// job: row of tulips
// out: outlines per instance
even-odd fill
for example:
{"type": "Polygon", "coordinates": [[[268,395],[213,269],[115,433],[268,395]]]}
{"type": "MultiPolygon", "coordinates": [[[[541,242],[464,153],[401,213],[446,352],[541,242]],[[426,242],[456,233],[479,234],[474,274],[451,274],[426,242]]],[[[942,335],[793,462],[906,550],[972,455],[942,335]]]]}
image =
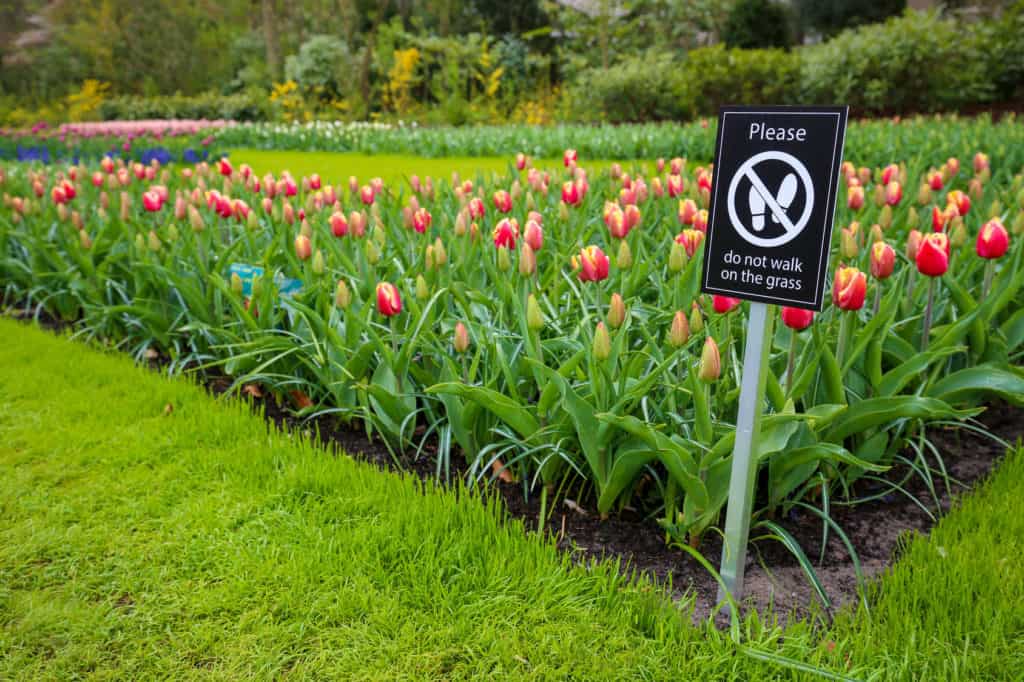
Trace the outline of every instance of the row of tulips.
{"type": "MultiPolygon", "coordinates": [[[[219,366],[241,384],[278,392],[304,414],[330,415],[380,436],[391,448],[421,455],[436,442],[438,475],[446,476],[453,450],[464,452],[473,476],[518,480],[528,494],[571,491],[604,516],[634,506],[658,518],[669,537],[695,545],[718,521],[727,496],[746,309],[740,300],[700,295],[699,280],[712,172],[680,158],[658,160],[650,177],[619,165],[590,174],[575,151],[565,150],[560,170],[543,172],[521,153],[502,177],[411,178],[398,186],[354,176],[335,185],[318,176],[262,175],[226,160],[176,168],[106,159],[93,168],[13,165],[0,173],[0,277],[4,298],[73,321],[79,335],[127,348],[140,357],[157,350],[172,357],[172,368],[219,366]]],[[[920,157],[878,168],[844,166],[847,200],[838,213],[831,305],[822,314],[784,307],[773,335],[758,456],[765,478],[757,515],[839,495],[849,497],[901,462],[924,477],[937,469],[923,424],[971,417],[992,398],[1024,403],[1024,377],[1017,368],[1024,339],[1022,219],[1024,180],[977,157],[968,171],[949,158],[939,170],[920,157]],[[899,187],[928,182],[935,210],[948,218],[933,224],[931,206],[907,201],[899,187]],[[859,193],[882,197],[878,203],[849,201],[859,193]],[[928,178],[942,173],[941,196],[928,178]]]]}

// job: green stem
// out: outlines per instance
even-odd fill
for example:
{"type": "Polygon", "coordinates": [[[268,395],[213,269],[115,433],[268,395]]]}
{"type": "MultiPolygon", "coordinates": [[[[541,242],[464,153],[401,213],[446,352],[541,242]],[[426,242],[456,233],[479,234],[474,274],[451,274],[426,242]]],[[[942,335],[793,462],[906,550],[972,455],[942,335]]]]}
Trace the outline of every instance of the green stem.
{"type": "Polygon", "coordinates": [[[921,344],[922,351],[926,350],[928,345],[932,321],[934,300],[935,290],[937,286],[937,277],[932,277],[929,285],[928,296],[924,317],[921,344]]]}
{"type": "Polygon", "coordinates": [[[990,290],[995,270],[995,259],[988,259],[986,264],[983,287],[982,300],[986,299],[990,290]]]}
{"type": "Polygon", "coordinates": [[[854,311],[846,311],[841,314],[840,328],[836,356],[837,364],[842,368],[850,334],[852,330],[852,322],[855,315],[854,311]]]}
{"type": "Polygon", "coordinates": [[[795,356],[797,341],[797,334],[796,330],[791,330],[791,341],[788,355],[786,375],[786,382],[785,393],[788,398],[792,388],[792,384],[795,366],[795,356]]]}
{"type": "Polygon", "coordinates": [[[880,308],[880,304],[882,295],[882,282],[878,281],[876,284],[875,296],[873,306],[873,316],[877,315],[880,308]]]}

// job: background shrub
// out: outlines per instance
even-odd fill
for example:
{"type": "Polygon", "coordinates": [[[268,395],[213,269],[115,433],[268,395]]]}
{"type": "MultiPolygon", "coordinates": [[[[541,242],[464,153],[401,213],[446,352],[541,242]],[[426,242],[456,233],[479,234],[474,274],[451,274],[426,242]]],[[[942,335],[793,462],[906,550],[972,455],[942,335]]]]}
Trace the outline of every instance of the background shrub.
{"type": "Polygon", "coordinates": [[[793,17],[786,6],[772,0],[736,0],[725,24],[721,38],[727,46],[742,48],[789,48],[793,43],[793,17]]]}
{"type": "Polygon", "coordinates": [[[844,31],[828,42],[801,50],[802,80],[805,101],[816,103],[845,103],[863,111],[876,112],[931,111],[957,107],[969,103],[991,101],[996,89],[978,40],[974,39],[969,27],[951,18],[943,18],[936,12],[925,13],[908,11],[905,15],[877,24],[844,31]]]}

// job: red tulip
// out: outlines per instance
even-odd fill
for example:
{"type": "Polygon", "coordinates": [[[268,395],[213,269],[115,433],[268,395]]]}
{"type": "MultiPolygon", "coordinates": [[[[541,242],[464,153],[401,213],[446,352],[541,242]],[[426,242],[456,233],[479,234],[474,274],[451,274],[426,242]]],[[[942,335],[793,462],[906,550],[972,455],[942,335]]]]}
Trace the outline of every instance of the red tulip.
{"type": "Polygon", "coordinates": [[[313,173],[309,179],[309,185],[311,190],[317,190],[321,189],[322,185],[321,177],[317,173],[313,173]]]}
{"type": "Polygon", "coordinates": [[[151,212],[156,212],[161,210],[163,202],[159,193],[151,189],[143,194],[142,199],[144,210],[151,212]]]}
{"type": "Polygon", "coordinates": [[[988,155],[978,151],[973,158],[973,166],[976,174],[979,174],[990,167],[989,159],[988,155]]]}
{"type": "Polygon", "coordinates": [[[927,177],[927,183],[933,191],[940,191],[944,186],[944,181],[941,173],[937,171],[931,171],[927,177]]]}
{"type": "Polygon", "coordinates": [[[343,212],[337,211],[331,215],[329,220],[332,232],[335,237],[343,237],[348,233],[349,225],[343,212]]]}
{"type": "Polygon", "coordinates": [[[703,242],[705,236],[703,232],[693,229],[684,229],[675,239],[676,242],[682,244],[688,256],[692,258],[703,242]]]}
{"type": "Polygon", "coordinates": [[[565,149],[563,156],[563,163],[565,167],[575,166],[578,160],[578,156],[575,149],[565,149]]]}
{"type": "Polygon", "coordinates": [[[402,304],[399,292],[395,286],[386,282],[381,282],[376,286],[377,304],[378,312],[386,317],[390,317],[399,314],[402,308],[402,304]]]}
{"type": "Polygon", "coordinates": [[[813,320],[814,316],[814,311],[800,308],[788,307],[781,308],[781,318],[785,326],[796,331],[800,331],[809,327],[813,320]]]}
{"type": "Polygon", "coordinates": [[[847,202],[848,208],[855,211],[859,210],[863,207],[865,198],[863,186],[857,185],[848,187],[847,194],[847,202]]]}
{"type": "MultiPolygon", "coordinates": [[[[502,213],[509,213],[513,207],[513,197],[508,191],[502,190],[498,190],[493,195],[493,204],[498,211],[502,213]]],[[[514,183],[514,190],[517,185],[519,183],[514,183]]]]}
{"type": "Polygon", "coordinates": [[[685,190],[685,182],[681,175],[676,174],[674,175],[669,175],[667,179],[667,192],[670,198],[674,198],[682,194],[685,190]]]}
{"type": "Polygon", "coordinates": [[[524,170],[527,164],[527,156],[521,152],[517,153],[515,161],[516,168],[521,171],[524,170]]]}
{"type": "Polygon", "coordinates": [[[984,224],[979,232],[976,244],[976,251],[979,256],[986,259],[996,259],[1002,257],[1007,251],[1009,247],[1009,234],[998,218],[993,218],[984,224]]]}
{"type": "Polygon", "coordinates": [[[835,305],[843,310],[858,310],[863,306],[866,293],[866,278],[863,272],[854,267],[841,266],[836,270],[833,286],[833,300],[835,305]]]}
{"type": "Polygon", "coordinates": [[[681,157],[675,157],[669,162],[670,174],[675,175],[681,175],[683,171],[684,161],[681,157]]]}
{"type": "Polygon", "coordinates": [[[959,172],[960,167],[960,163],[958,159],[954,157],[950,157],[946,162],[945,167],[950,177],[955,177],[959,172]]]}
{"type": "Polygon", "coordinates": [[[693,228],[703,233],[707,231],[707,224],[709,215],[707,209],[700,209],[695,215],[693,221],[693,228]]]}
{"type": "Polygon", "coordinates": [[[712,177],[711,173],[704,169],[701,168],[697,170],[697,185],[699,190],[705,190],[710,192],[712,185],[712,177]]]}
{"type": "Polygon", "coordinates": [[[607,226],[612,237],[621,239],[627,235],[628,231],[625,226],[625,219],[624,214],[621,208],[617,203],[611,202],[606,202],[603,214],[603,219],[607,226]]]}
{"type": "Polygon", "coordinates": [[[562,201],[566,204],[572,206],[579,204],[582,199],[577,182],[567,181],[562,185],[562,201]]]}
{"type": "Polygon", "coordinates": [[[504,247],[510,249],[515,249],[516,243],[519,236],[518,222],[513,218],[504,218],[499,221],[494,230],[492,235],[494,243],[496,247],[504,247]]]}
{"type": "Polygon", "coordinates": [[[100,163],[101,169],[104,173],[109,174],[113,173],[115,166],[114,162],[110,156],[105,156],[100,163]]]}
{"type": "Polygon", "coordinates": [[[959,211],[955,205],[951,204],[944,210],[940,210],[937,206],[933,206],[932,219],[933,231],[938,232],[944,231],[949,224],[959,215],[959,211]]]}
{"type": "Polygon", "coordinates": [[[468,202],[468,211],[472,219],[479,219],[483,217],[485,213],[485,204],[480,198],[475,197],[468,202]]]}
{"type": "Polygon", "coordinates": [[[51,198],[54,204],[59,205],[67,204],[68,198],[63,188],[58,185],[51,190],[51,198]]]}
{"type": "Polygon", "coordinates": [[[95,187],[101,187],[104,181],[104,176],[101,172],[97,171],[92,175],[91,179],[92,183],[95,187]]]}
{"type": "Polygon", "coordinates": [[[412,220],[412,224],[415,231],[422,234],[429,228],[432,223],[432,216],[426,208],[421,207],[413,213],[412,220]]]}
{"type": "Polygon", "coordinates": [[[902,188],[900,184],[896,179],[887,183],[885,191],[885,202],[890,206],[895,206],[899,204],[902,198],[902,188]]]}
{"type": "Polygon", "coordinates": [[[895,265],[895,250],[885,242],[879,241],[873,244],[870,253],[870,268],[872,276],[877,279],[883,280],[892,275],[895,265]]]}
{"type": "Polygon", "coordinates": [[[364,185],[360,187],[359,192],[360,199],[363,204],[368,206],[374,204],[375,194],[372,188],[368,185],[364,185]]]}
{"type": "Polygon", "coordinates": [[[297,186],[295,182],[291,177],[284,178],[284,192],[285,196],[289,197],[297,195],[298,190],[297,186]]]}
{"type": "Polygon", "coordinates": [[[527,222],[523,232],[523,237],[526,242],[534,252],[539,252],[543,245],[543,231],[540,223],[530,218],[527,222]]]}
{"type": "Polygon", "coordinates": [[[922,240],[915,259],[916,264],[919,272],[930,277],[937,277],[943,275],[949,268],[950,244],[948,236],[943,232],[927,234],[922,240]]]}
{"type": "Polygon", "coordinates": [[[606,254],[596,245],[590,245],[581,250],[580,255],[580,265],[581,269],[578,276],[581,281],[601,281],[607,278],[609,273],[609,260],[606,254]]]}
{"type": "Polygon", "coordinates": [[[899,167],[895,164],[890,164],[883,169],[881,179],[882,184],[888,186],[890,182],[899,180],[899,167]]]}
{"type": "Polygon", "coordinates": [[[233,168],[227,158],[222,157],[218,163],[218,167],[219,171],[222,176],[231,176],[233,172],[233,168]]]}
{"type": "Polygon", "coordinates": [[[712,299],[713,308],[717,313],[724,314],[730,312],[738,307],[742,303],[741,299],[726,296],[714,295],[712,299]]]}

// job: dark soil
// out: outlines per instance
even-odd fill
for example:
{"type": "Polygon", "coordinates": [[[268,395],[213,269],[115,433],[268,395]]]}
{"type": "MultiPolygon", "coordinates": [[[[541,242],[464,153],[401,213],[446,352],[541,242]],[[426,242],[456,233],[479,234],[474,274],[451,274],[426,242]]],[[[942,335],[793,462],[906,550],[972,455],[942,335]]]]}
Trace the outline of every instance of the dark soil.
{"type": "MultiPolygon", "coordinates": [[[[977,418],[988,437],[966,428],[936,428],[927,435],[941,454],[952,484],[949,491],[940,476],[934,482],[939,507],[925,482],[916,474],[901,486],[915,499],[898,492],[886,492],[887,486],[866,480],[858,481],[852,494],[857,498],[880,497],[854,506],[840,506],[840,500],[832,500],[831,517],[843,530],[855,548],[866,580],[881,574],[897,557],[903,540],[915,533],[927,533],[941,514],[949,510],[956,497],[983,479],[1005,453],[1005,448],[992,435],[1012,444],[1024,435],[1024,415],[1020,409],[994,404],[977,418]]],[[[556,539],[558,546],[582,563],[598,559],[622,559],[623,570],[646,573],[671,586],[677,597],[691,591],[696,595],[694,619],[703,619],[716,610],[717,582],[698,562],[682,550],[667,546],[664,532],[655,522],[629,510],[602,521],[586,500],[578,501],[564,496],[549,501],[549,518],[544,530],[556,539]]],[[[417,460],[412,452],[393,455],[381,441],[326,415],[309,420],[295,417],[291,398],[265,391],[259,396],[245,395],[252,405],[279,428],[298,431],[315,438],[332,453],[342,452],[385,469],[400,469],[414,473],[424,480],[434,482],[436,474],[432,448],[429,444],[417,460]]],[[[781,618],[818,613],[827,613],[795,557],[778,542],[765,540],[750,544],[746,568],[744,609],[772,607],[781,618]]],[[[834,609],[858,599],[858,582],[853,562],[841,540],[831,531],[820,563],[823,521],[809,512],[796,511],[775,520],[796,538],[813,564],[834,609]]],[[[540,515],[540,495],[525,498],[521,484],[492,483],[490,489],[501,496],[510,516],[521,519],[527,529],[537,529],[540,515]]],[[[716,567],[721,555],[721,540],[716,533],[708,533],[698,550],[716,567]]],[[[214,395],[226,394],[234,381],[229,377],[208,372],[202,381],[214,395]]],[[[451,477],[455,481],[469,470],[468,462],[453,452],[451,477]]],[[[37,319],[41,326],[61,332],[70,326],[41,314],[37,319]]],[[[885,478],[899,482],[909,473],[906,467],[891,470],[885,478]]],[[[148,363],[155,371],[165,368],[169,359],[157,356],[148,363]]],[[[10,308],[7,315],[31,319],[33,314],[10,308]]]]}

